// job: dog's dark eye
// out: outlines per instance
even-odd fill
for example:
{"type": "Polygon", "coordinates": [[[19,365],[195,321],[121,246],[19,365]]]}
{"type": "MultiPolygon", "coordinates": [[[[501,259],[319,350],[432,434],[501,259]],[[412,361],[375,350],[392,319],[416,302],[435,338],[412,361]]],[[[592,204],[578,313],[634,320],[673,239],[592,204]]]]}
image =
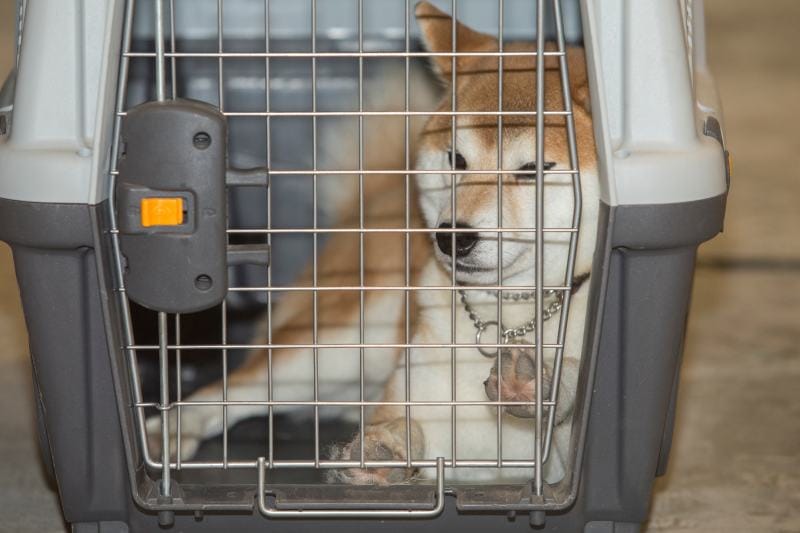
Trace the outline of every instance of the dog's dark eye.
{"type": "Polygon", "coordinates": [[[448,160],[451,168],[453,168],[456,170],[467,170],[467,163],[463,155],[458,152],[455,152],[455,162],[454,159],[454,155],[452,150],[448,150],[448,160]]]}
{"type": "MultiPolygon", "coordinates": [[[[537,170],[537,166],[536,162],[529,162],[518,169],[519,171],[528,172],[534,172],[537,170]]],[[[532,173],[525,173],[523,174],[517,174],[515,175],[517,179],[521,179],[536,180],[536,174],[532,173]]],[[[544,170],[550,170],[556,166],[556,162],[545,162],[544,166],[544,170]]]]}

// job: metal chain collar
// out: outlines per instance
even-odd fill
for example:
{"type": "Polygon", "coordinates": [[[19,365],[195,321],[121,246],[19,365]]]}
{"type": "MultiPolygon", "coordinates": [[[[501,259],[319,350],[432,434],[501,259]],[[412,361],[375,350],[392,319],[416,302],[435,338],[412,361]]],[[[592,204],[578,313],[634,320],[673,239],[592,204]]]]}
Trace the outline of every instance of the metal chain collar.
{"type": "MultiPolygon", "coordinates": [[[[461,301],[469,317],[472,321],[476,329],[476,345],[480,345],[482,335],[489,327],[498,326],[498,321],[485,321],[481,319],[477,312],[467,301],[466,290],[460,289],[459,293],[461,301]]],[[[502,335],[502,344],[510,344],[514,339],[521,338],[535,330],[536,315],[527,322],[517,328],[506,328],[504,324],[499,325],[502,335]]],[[[543,308],[542,321],[547,321],[563,308],[563,291],[546,290],[542,293],[544,299],[555,296],[553,300],[543,308]]],[[[519,293],[503,294],[502,299],[517,301],[521,299],[526,300],[536,297],[534,292],[528,293],[519,293]]],[[[478,346],[479,353],[487,357],[493,357],[497,355],[499,348],[492,351],[478,346]]],[[[491,294],[497,294],[491,291],[487,291],[491,294]]]]}

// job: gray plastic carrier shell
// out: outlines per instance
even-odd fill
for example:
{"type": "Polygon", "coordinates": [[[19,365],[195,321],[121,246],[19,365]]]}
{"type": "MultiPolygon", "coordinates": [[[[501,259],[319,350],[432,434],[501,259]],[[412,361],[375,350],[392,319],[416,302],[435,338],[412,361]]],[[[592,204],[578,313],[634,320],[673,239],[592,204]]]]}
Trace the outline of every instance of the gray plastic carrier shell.
{"type": "MultiPolygon", "coordinates": [[[[654,478],[666,472],[697,247],[722,231],[729,178],[719,101],[705,59],[702,0],[585,0],[565,3],[568,33],[574,41],[582,35],[587,55],[602,188],[599,230],[590,289],[593,313],[588,317],[582,386],[591,391],[577,408],[575,442],[584,450],[572,473],[578,481],[565,509],[524,512],[498,506],[489,510],[473,492],[447,493],[439,516],[413,520],[274,520],[267,522],[257,510],[253,486],[227,488],[184,484],[170,501],[159,499],[157,481],[143,461],[130,408],[133,398],[119,306],[116,302],[108,186],[124,13],[132,6],[123,0],[26,0],[18,66],[0,96],[0,238],[11,245],[28,328],[42,458],[56,482],[65,519],[75,533],[126,533],[167,530],[178,531],[351,531],[362,528],[378,531],[488,531],[530,530],[531,524],[551,532],[636,533],[647,518],[654,478]]],[[[225,272],[227,264],[270,261],[263,247],[238,248],[239,262],[223,243],[214,249],[217,273],[225,272]]],[[[283,18],[275,39],[292,39],[309,17],[298,1],[276,15],[283,18]]],[[[426,507],[434,491],[384,492],[382,504],[426,507]]],[[[233,7],[228,23],[246,39],[253,30],[247,0],[227,0],[233,7]]],[[[276,504],[290,507],[314,495],[314,486],[278,490],[276,504]]],[[[215,37],[216,28],[204,27],[200,13],[178,32],[189,40],[215,37]]],[[[463,0],[463,20],[478,27],[488,17],[484,2],[463,0]]],[[[319,18],[329,37],[352,35],[352,29],[333,12],[319,18]]],[[[380,8],[369,16],[383,39],[396,40],[402,30],[382,23],[380,8]]],[[[228,184],[267,184],[264,175],[228,172],[228,184]]],[[[152,22],[141,17],[134,28],[134,37],[152,41],[152,22]]],[[[133,73],[130,93],[146,101],[145,83],[133,73]]],[[[507,29],[515,38],[531,35],[522,22],[507,29]]],[[[245,153],[229,155],[241,166],[257,166],[245,153]]],[[[194,74],[201,92],[207,80],[200,66],[194,74]]],[[[277,97],[297,96],[289,83],[277,97]]],[[[246,128],[230,134],[246,139],[246,128]]],[[[308,134],[287,129],[287,137],[308,134]]],[[[245,212],[246,199],[233,203],[245,212]]]]}

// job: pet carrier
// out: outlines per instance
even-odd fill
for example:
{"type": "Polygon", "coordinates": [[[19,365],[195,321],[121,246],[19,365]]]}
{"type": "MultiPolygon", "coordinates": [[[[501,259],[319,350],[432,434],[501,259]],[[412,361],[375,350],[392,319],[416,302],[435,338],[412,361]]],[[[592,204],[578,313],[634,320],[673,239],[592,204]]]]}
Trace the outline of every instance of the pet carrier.
{"type": "Polygon", "coordinates": [[[702,0],[444,0],[417,4],[408,0],[20,0],[17,66],[0,93],[0,238],[11,245],[29,333],[42,459],[57,485],[65,518],[74,532],[328,530],[512,530],[636,532],[646,519],[653,482],[666,471],[697,246],[721,231],[729,176],[717,94],[706,64],[702,0]]]}

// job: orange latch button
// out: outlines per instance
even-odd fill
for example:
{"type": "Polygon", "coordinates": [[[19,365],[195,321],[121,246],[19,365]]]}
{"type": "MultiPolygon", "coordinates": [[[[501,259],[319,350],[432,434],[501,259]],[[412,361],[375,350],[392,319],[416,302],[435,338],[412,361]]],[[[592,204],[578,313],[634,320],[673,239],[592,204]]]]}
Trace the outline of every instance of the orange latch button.
{"type": "Polygon", "coordinates": [[[176,197],[171,197],[165,198],[143,198],[141,201],[141,222],[143,227],[162,226],[174,226],[183,224],[184,218],[184,202],[182,198],[176,197]]]}

